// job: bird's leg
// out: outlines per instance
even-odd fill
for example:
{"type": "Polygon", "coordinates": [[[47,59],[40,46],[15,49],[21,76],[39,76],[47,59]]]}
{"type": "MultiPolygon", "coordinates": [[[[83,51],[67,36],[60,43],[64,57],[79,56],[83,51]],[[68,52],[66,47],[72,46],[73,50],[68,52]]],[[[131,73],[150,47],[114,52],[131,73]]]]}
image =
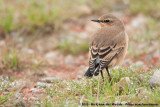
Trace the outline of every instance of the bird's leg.
{"type": "Polygon", "coordinates": [[[109,82],[111,82],[111,77],[109,73],[108,67],[106,67],[106,70],[108,74],[109,78],[109,82]]]}
{"type": "Polygon", "coordinates": [[[104,83],[104,78],[102,70],[100,70],[103,81],[104,83]]]}

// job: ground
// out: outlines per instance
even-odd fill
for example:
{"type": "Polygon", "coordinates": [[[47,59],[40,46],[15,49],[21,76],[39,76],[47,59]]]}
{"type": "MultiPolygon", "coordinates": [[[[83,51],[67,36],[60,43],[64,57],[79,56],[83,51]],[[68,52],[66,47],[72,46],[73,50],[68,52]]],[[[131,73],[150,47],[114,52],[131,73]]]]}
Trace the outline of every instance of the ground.
{"type": "Polygon", "coordinates": [[[30,0],[25,2],[17,1],[2,0],[0,3],[0,27],[0,99],[0,105],[5,106],[60,106],[77,106],[83,104],[89,104],[93,103],[106,104],[117,103],[126,104],[159,104],[160,100],[160,87],[151,87],[150,83],[150,79],[154,72],[160,68],[160,47],[159,49],[160,41],[159,34],[160,22],[159,24],[160,16],[158,11],[160,2],[156,0],[154,2],[141,0],[129,1],[114,0],[108,3],[104,6],[105,3],[95,0],[94,2],[80,1],[76,3],[73,1],[63,3],[61,0],[59,2],[49,0],[42,2],[32,1],[30,0]],[[90,21],[92,19],[99,18],[102,14],[112,12],[121,19],[124,23],[126,31],[129,37],[129,43],[128,52],[123,64],[120,67],[110,68],[112,80],[109,84],[107,72],[104,70],[105,81],[103,83],[101,76],[94,77],[91,79],[84,78],[84,74],[88,67],[88,56],[89,38],[94,31],[99,28],[99,25],[90,21]],[[60,9],[60,4],[64,8],[60,9]],[[145,7],[150,7],[149,9],[145,7]]]}

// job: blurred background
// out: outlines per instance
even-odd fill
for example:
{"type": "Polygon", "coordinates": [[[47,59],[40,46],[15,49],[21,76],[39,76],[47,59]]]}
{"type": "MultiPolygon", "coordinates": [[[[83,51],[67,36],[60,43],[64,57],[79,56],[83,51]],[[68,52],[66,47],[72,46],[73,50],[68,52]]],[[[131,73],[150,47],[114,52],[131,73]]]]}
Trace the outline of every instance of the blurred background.
{"type": "Polygon", "coordinates": [[[88,67],[88,57],[89,39],[92,33],[97,30],[100,26],[96,23],[90,21],[91,19],[95,19],[106,13],[112,13],[121,19],[125,25],[126,30],[129,36],[129,46],[127,55],[123,65],[121,65],[125,68],[135,65],[140,66],[137,70],[137,72],[141,71],[144,72],[151,71],[154,69],[160,68],[160,11],[160,0],[109,0],[111,1],[105,0],[106,1],[98,0],[29,0],[0,0],[0,73],[1,77],[6,77],[10,78],[14,80],[20,78],[22,83],[28,87],[34,84],[44,85],[39,81],[43,81],[41,79],[53,80],[62,79],[79,79],[83,77],[83,75],[88,67]]]}

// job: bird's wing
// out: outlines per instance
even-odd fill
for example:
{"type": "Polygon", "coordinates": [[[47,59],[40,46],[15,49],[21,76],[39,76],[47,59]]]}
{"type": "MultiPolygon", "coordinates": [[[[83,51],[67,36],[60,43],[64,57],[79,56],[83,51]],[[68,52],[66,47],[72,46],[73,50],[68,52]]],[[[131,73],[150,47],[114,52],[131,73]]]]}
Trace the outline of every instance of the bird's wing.
{"type": "Polygon", "coordinates": [[[110,46],[104,49],[99,49],[102,51],[99,52],[100,64],[100,69],[98,70],[102,70],[108,66],[111,62],[124,48],[124,46],[118,46],[116,43],[114,46],[110,46]]]}
{"type": "Polygon", "coordinates": [[[104,45],[100,47],[98,53],[100,60],[100,70],[102,70],[109,65],[112,60],[123,50],[126,44],[125,38],[125,34],[126,33],[122,32],[120,33],[112,40],[111,40],[110,44],[104,45]]]}
{"type": "Polygon", "coordinates": [[[107,66],[108,66],[111,61],[115,58],[115,54],[116,55],[124,48],[125,44],[123,36],[125,36],[125,34],[126,33],[122,32],[118,34],[115,39],[110,40],[110,43],[105,43],[105,41],[102,42],[104,43],[100,42],[96,43],[98,44],[94,44],[94,41],[91,42],[93,42],[90,46],[90,60],[89,62],[91,63],[89,63],[91,70],[92,68],[91,72],[94,72],[95,68],[95,60],[97,56],[99,56],[100,64],[100,71],[102,68],[102,70],[107,66]],[[98,45],[100,44],[104,44],[102,45],[98,45]]]}
{"type": "Polygon", "coordinates": [[[95,70],[96,59],[98,55],[98,47],[93,45],[94,44],[90,45],[89,53],[90,55],[89,66],[91,74],[93,75],[93,74],[95,70]]]}

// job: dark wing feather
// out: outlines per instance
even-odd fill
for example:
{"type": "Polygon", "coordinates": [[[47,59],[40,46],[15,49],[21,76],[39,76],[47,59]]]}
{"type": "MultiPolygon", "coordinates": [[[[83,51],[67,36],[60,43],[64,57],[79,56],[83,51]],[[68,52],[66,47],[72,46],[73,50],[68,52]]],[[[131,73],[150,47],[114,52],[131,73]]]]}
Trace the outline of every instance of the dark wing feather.
{"type": "MultiPolygon", "coordinates": [[[[93,75],[92,73],[91,75],[90,68],[91,67],[89,67],[84,75],[84,76],[88,77],[92,77],[93,75]]],[[[95,69],[97,69],[99,65],[99,60],[100,59],[96,58],[95,65],[95,69]]]]}
{"type": "Polygon", "coordinates": [[[96,59],[98,55],[98,48],[97,47],[92,45],[90,48],[89,54],[90,52],[90,57],[89,64],[90,72],[93,76],[94,70],[95,72],[95,67],[96,59]]]}

